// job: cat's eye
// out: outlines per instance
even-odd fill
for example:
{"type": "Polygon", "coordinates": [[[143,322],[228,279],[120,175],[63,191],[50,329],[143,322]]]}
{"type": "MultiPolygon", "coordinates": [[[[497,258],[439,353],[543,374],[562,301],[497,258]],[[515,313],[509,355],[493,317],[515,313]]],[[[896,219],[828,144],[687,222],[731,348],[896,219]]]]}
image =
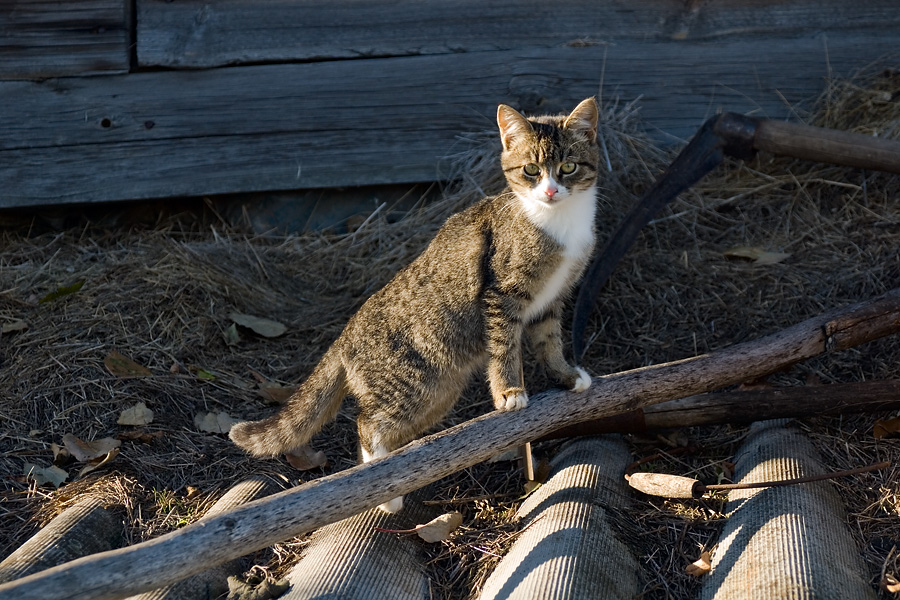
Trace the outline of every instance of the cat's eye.
{"type": "Polygon", "coordinates": [[[534,177],[540,174],[541,170],[539,166],[533,163],[529,163],[524,166],[523,170],[526,175],[534,177]]]}
{"type": "Polygon", "coordinates": [[[560,165],[560,172],[565,175],[574,173],[577,168],[576,163],[570,162],[566,162],[560,165]]]}

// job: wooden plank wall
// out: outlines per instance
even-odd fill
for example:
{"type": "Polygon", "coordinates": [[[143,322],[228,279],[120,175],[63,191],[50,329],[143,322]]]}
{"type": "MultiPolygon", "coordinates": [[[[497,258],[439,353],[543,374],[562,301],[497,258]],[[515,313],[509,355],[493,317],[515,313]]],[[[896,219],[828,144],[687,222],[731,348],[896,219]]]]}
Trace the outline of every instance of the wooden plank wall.
{"type": "MultiPolygon", "coordinates": [[[[566,110],[589,94],[635,102],[659,139],[677,141],[688,138],[707,117],[723,109],[781,118],[801,118],[830,75],[846,76],[873,63],[892,64],[900,50],[900,14],[893,0],[852,3],[845,0],[736,0],[717,2],[658,0],[574,0],[555,4],[539,1],[340,0],[137,0],[134,17],[137,42],[128,74],[47,78],[20,70],[0,78],[0,207],[427,181],[438,179],[446,156],[465,149],[461,134],[493,130],[497,102],[505,102],[531,112],[566,110]]],[[[95,2],[56,2],[59,12],[95,2]]]]}
{"type": "Polygon", "coordinates": [[[122,0],[82,0],[67,2],[56,0],[0,0],[0,79],[42,79],[59,76],[122,73],[129,71],[129,50],[131,42],[131,27],[130,4],[122,0]]]}

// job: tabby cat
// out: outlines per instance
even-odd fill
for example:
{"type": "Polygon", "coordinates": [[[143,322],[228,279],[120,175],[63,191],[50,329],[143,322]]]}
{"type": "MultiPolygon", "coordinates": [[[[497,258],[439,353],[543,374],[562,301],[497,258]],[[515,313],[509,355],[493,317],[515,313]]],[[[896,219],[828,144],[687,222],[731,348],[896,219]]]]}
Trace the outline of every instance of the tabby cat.
{"type": "MultiPolygon", "coordinates": [[[[440,421],[454,405],[472,374],[486,370],[494,405],[500,411],[526,408],[528,399],[522,378],[522,342],[525,333],[550,376],[561,386],[579,392],[590,387],[590,375],[564,358],[560,322],[563,300],[585,268],[594,245],[594,222],[599,154],[596,139],[598,111],[594,98],[585,99],[568,115],[526,118],[509,106],[499,105],[497,118],[502,142],[501,162],[509,188],[449,218],[423,253],[364,303],[280,413],[260,421],[239,423],[231,429],[230,439],[255,456],[274,456],[305,445],[337,412],[346,394],[356,397],[360,409],[357,422],[362,461],[366,462],[383,456],[416,438],[440,421]]],[[[402,507],[402,496],[380,506],[393,513],[402,507]]]]}

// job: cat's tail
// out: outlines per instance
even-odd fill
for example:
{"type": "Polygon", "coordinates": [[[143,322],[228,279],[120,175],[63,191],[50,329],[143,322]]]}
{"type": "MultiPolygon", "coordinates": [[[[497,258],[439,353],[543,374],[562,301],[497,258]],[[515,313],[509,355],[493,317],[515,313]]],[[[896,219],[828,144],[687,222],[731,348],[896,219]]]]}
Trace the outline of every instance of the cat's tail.
{"type": "Polygon", "coordinates": [[[341,353],[337,341],[328,350],[308,378],[291,397],[286,406],[273,416],[259,421],[237,423],[230,430],[229,437],[239,446],[253,455],[263,457],[273,457],[305,445],[327,423],[334,419],[347,392],[346,375],[341,359],[341,353]]]}

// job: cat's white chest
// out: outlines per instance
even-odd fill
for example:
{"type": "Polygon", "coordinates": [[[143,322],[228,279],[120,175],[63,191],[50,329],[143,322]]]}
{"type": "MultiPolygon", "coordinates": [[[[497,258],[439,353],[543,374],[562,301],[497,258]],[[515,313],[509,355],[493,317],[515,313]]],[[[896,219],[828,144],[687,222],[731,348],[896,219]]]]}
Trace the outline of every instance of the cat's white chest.
{"type": "Polygon", "coordinates": [[[574,269],[584,264],[593,247],[594,239],[593,223],[596,206],[596,191],[593,187],[585,191],[571,194],[555,206],[532,205],[531,210],[526,209],[530,220],[563,247],[562,260],[553,272],[545,281],[539,292],[534,296],[524,315],[525,320],[532,319],[540,314],[563,293],[568,290],[575,276],[574,269]]]}

